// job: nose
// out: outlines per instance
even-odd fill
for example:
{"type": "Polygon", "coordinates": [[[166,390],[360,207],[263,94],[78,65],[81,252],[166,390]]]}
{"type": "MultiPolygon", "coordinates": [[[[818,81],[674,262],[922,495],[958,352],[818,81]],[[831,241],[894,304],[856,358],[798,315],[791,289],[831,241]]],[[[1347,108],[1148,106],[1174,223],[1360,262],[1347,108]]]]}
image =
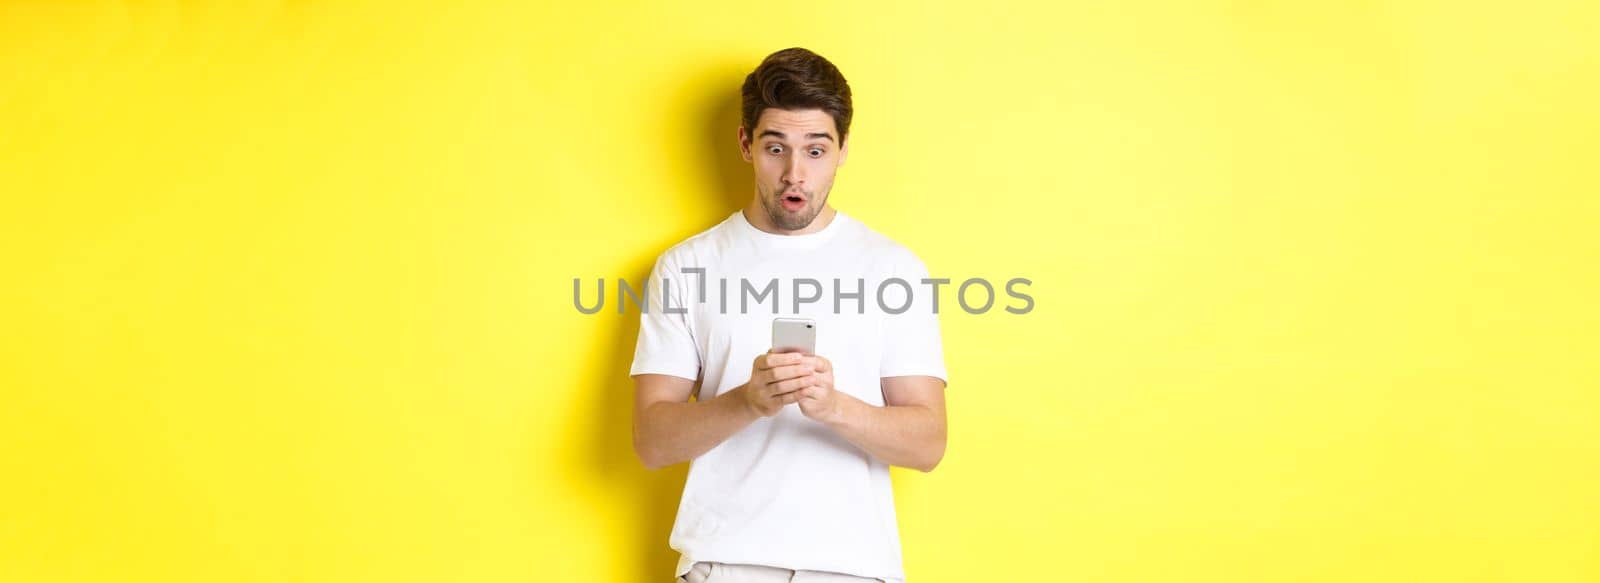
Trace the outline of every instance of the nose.
{"type": "Polygon", "coordinates": [[[803,184],[804,178],[802,171],[801,157],[793,156],[789,158],[784,174],[783,179],[785,184],[791,186],[803,184]]]}

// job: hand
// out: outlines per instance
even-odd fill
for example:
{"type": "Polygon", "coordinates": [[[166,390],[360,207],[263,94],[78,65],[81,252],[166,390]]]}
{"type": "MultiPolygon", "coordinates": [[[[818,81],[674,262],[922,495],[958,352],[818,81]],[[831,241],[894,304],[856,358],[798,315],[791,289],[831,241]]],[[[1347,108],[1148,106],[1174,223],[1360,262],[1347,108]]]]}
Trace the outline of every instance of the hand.
{"type": "Polygon", "coordinates": [[[754,360],[750,379],[744,388],[746,403],[753,412],[762,417],[769,417],[777,414],[785,405],[795,402],[800,397],[799,390],[811,385],[814,362],[808,361],[806,355],[796,352],[769,352],[757,356],[754,360]]]}
{"type": "Polygon", "coordinates": [[[797,402],[803,414],[810,418],[826,424],[833,424],[842,420],[843,398],[834,388],[834,378],[831,362],[822,356],[809,355],[805,357],[804,362],[809,364],[811,369],[815,371],[807,377],[803,377],[806,386],[799,390],[797,402]]]}

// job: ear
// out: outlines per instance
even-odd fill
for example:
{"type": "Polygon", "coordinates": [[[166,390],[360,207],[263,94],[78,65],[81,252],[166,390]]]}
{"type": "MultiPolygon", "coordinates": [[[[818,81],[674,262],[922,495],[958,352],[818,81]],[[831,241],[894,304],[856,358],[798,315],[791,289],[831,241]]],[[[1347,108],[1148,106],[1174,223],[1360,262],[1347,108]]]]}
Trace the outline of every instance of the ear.
{"type": "Polygon", "coordinates": [[[841,142],[838,166],[843,166],[845,162],[849,149],[850,139],[849,135],[846,135],[841,142]]]}
{"type": "Polygon", "coordinates": [[[743,159],[747,162],[752,162],[751,145],[745,128],[741,125],[738,130],[738,135],[739,143],[743,159]]]}

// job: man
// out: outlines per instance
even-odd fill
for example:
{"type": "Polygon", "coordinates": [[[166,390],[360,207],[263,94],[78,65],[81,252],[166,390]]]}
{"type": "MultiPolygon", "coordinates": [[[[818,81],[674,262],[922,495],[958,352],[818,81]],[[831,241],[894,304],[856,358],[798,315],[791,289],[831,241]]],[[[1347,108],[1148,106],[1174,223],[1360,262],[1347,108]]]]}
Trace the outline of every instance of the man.
{"type": "Polygon", "coordinates": [[[845,161],[852,110],[849,86],[831,62],[803,48],[790,48],[769,55],[744,81],[739,146],[755,170],[755,195],[748,205],[717,225],[667,250],[658,260],[647,285],[632,375],[635,380],[634,446],[643,463],[652,469],[692,461],[669,543],[679,554],[678,581],[905,581],[888,466],[896,465],[930,472],[942,458],[946,444],[945,371],[934,297],[922,286],[929,273],[915,254],[832,207],[827,199],[837,170],[845,161]],[[816,321],[815,354],[773,351],[770,340],[774,317],[803,317],[816,321]],[[833,289],[830,300],[820,301],[824,287],[833,289]]]}

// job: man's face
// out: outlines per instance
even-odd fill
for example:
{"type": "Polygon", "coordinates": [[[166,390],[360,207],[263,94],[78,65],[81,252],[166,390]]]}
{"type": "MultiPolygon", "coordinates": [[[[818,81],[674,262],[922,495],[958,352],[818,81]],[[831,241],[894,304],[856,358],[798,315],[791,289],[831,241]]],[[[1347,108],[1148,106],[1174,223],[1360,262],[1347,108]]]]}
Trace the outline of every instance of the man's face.
{"type": "Polygon", "coordinates": [[[784,230],[800,230],[811,224],[825,206],[838,166],[843,164],[847,150],[847,143],[840,140],[833,118],[821,109],[791,110],[768,108],[761,113],[752,136],[740,129],[740,140],[745,160],[753,162],[756,185],[756,196],[775,226],[784,230]]]}

